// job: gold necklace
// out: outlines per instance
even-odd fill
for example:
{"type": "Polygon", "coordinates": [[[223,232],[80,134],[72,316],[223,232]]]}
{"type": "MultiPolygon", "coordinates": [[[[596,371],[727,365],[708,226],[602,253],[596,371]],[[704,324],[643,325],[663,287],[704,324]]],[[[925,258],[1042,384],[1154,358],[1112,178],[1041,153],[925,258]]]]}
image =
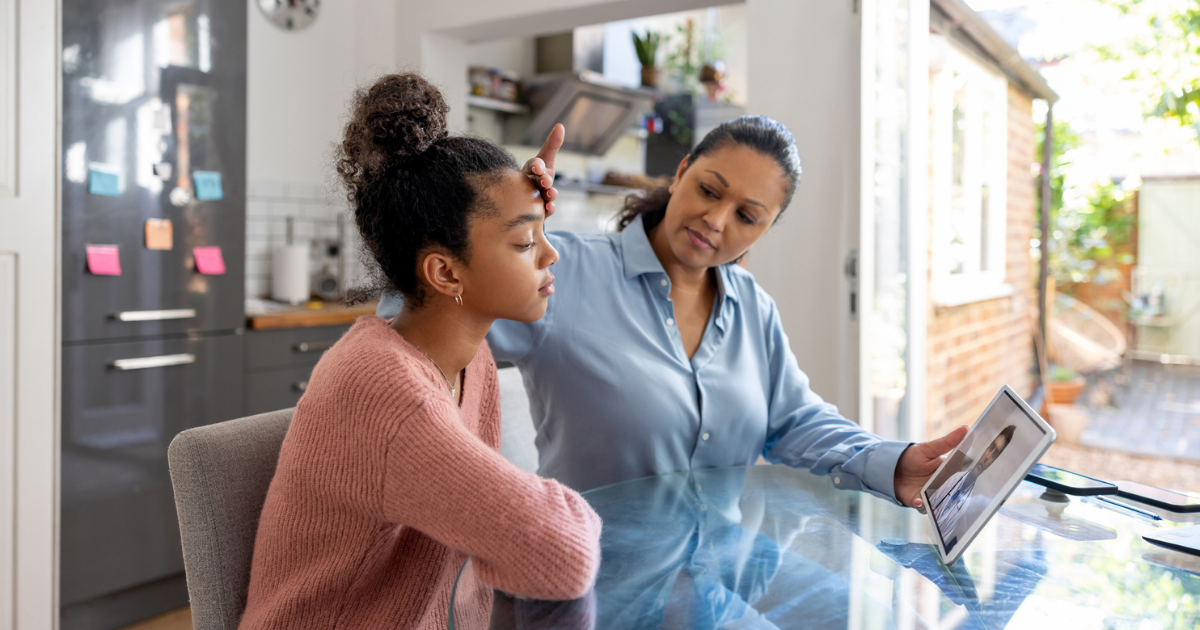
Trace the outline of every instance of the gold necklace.
{"type": "MultiPolygon", "coordinates": [[[[417,347],[417,348],[430,362],[434,364],[443,377],[451,392],[452,397],[457,403],[457,391],[455,386],[450,381],[444,371],[436,361],[421,348],[417,347]]],[[[456,383],[458,380],[459,375],[456,375],[456,383]]]]}

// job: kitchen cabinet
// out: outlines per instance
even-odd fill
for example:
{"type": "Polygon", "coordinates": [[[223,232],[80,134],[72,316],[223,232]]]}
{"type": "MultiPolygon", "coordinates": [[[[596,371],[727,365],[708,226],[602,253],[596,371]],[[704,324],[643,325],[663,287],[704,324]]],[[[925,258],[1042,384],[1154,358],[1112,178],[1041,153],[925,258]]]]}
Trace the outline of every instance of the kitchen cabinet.
{"type": "Polygon", "coordinates": [[[349,324],[274,330],[253,330],[246,333],[246,350],[245,415],[252,415],[295,406],[305,390],[312,370],[325,350],[329,349],[350,328],[349,324]]]}

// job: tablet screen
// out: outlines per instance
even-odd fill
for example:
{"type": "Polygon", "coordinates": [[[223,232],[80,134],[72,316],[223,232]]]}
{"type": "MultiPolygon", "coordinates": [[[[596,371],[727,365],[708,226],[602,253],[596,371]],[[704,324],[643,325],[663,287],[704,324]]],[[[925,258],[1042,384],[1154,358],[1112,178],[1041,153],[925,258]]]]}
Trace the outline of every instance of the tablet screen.
{"type": "Polygon", "coordinates": [[[946,554],[957,556],[958,547],[966,545],[986,520],[999,506],[1033,463],[1031,456],[1048,434],[1016,399],[1011,390],[1005,388],[971,429],[960,445],[952,452],[925,489],[925,498],[946,554]]]}

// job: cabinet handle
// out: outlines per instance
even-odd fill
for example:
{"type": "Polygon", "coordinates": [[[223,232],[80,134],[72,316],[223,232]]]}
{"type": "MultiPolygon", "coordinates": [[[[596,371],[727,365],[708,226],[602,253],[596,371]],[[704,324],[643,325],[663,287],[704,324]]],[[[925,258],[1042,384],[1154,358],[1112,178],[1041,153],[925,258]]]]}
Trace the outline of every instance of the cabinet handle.
{"type": "Polygon", "coordinates": [[[195,355],[188,353],[179,354],[123,359],[117,360],[112,363],[112,367],[123,371],[154,368],[190,364],[195,363],[196,359],[195,355]]]}
{"type": "Polygon", "coordinates": [[[145,321],[152,321],[195,318],[197,313],[195,309],[172,309],[170,310],[126,311],[113,314],[112,317],[117,320],[126,322],[145,321]]]}
{"type": "Polygon", "coordinates": [[[293,389],[302,392],[306,391],[308,384],[308,380],[301,380],[303,381],[298,381],[293,384],[293,389]]]}
{"type": "Polygon", "coordinates": [[[326,350],[332,347],[337,341],[329,340],[331,341],[308,342],[304,342],[294,345],[294,351],[302,353],[313,352],[326,350]]]}

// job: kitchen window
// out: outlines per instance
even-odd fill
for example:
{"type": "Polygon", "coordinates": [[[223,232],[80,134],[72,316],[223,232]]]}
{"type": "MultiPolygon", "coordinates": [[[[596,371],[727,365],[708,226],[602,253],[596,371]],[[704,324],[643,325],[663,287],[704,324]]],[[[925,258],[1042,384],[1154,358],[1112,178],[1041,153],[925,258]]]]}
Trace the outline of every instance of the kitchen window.
{"type": "Polygon", "coordinates": [[[931,295],[939,306],[953,306],[1010,295],[1013,287],[1005,283],[1005,246],[1007,159],[1007,81],[1003,74],[979,61],[974,55],[951,43],[941,48],[943,64],[931,76],[932,200],[933,208],[931,295]]]}

